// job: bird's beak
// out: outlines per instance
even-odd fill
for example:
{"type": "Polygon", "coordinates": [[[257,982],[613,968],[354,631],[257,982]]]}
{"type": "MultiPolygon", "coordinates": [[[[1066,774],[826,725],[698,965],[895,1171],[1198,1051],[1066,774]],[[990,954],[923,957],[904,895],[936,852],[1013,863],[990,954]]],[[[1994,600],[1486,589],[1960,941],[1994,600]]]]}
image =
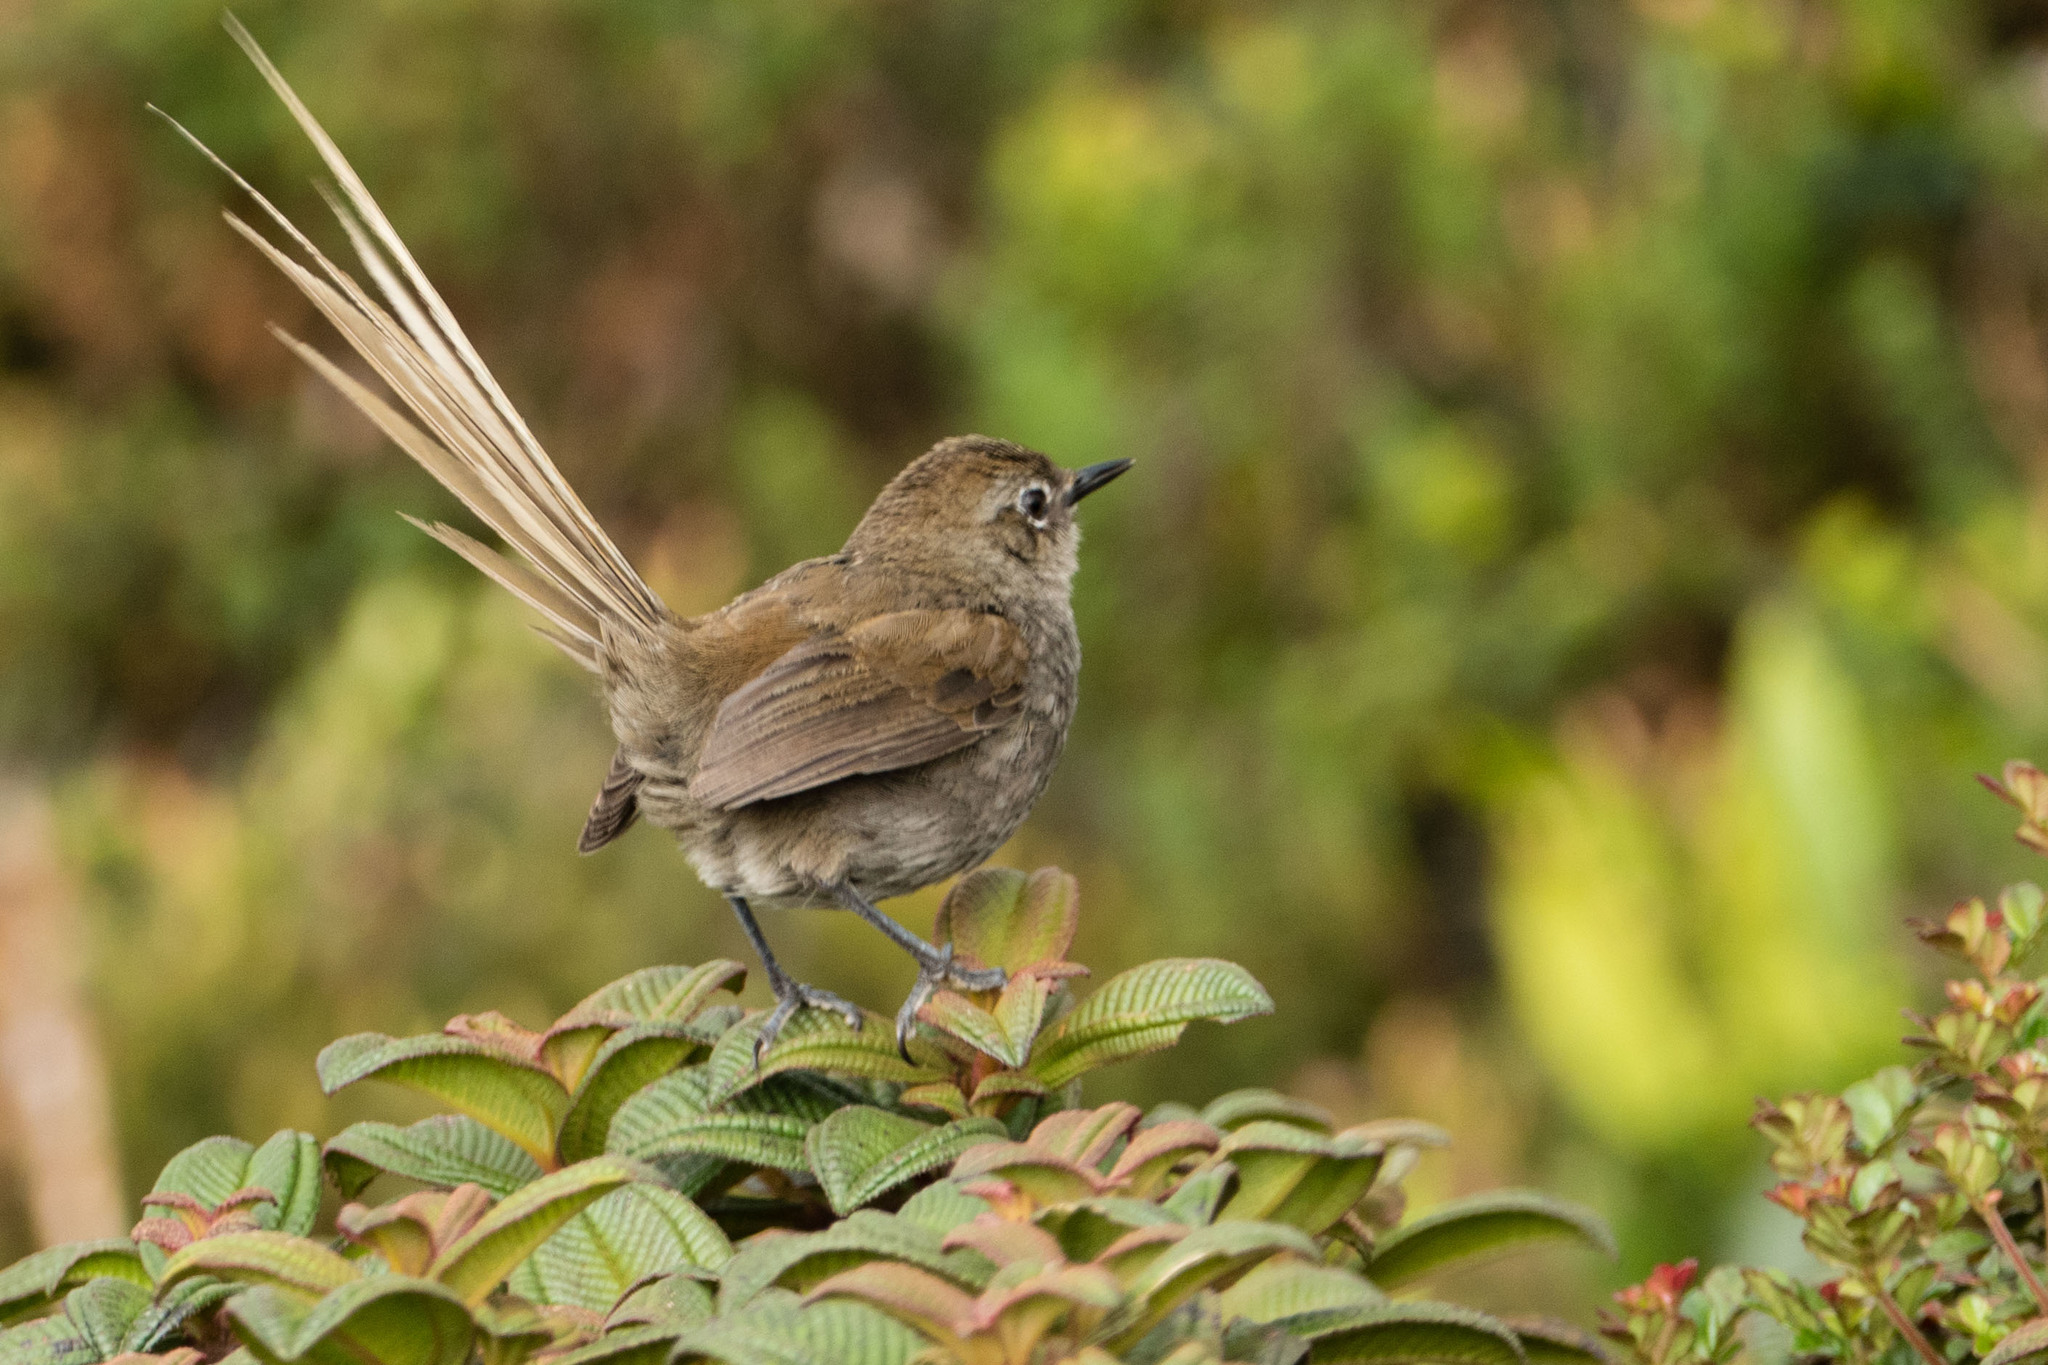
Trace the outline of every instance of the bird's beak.
{"type": "Polygon", "coordinates": [[[1070,506],[1079,502],[1082,498],[1104,486],[1132,467],[1134,460],[1126,458],[1093,464],[1082,468],[1077,471],[1065,495],[1065,502],[1070,506]]]}

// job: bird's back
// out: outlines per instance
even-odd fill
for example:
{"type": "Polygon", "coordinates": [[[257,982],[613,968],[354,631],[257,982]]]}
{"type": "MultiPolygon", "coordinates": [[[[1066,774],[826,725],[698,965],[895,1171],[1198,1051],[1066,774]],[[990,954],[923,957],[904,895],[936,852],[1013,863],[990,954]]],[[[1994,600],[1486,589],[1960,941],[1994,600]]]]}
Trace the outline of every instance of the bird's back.
{"type": "Polygon", "coordinates": [[[812,899],[828,886],[847,880],[875,900],[907,893],[973,867],[1006,841],[1028,814],[1056,765],[1073,711],[1079,664],[1078,640],[1067,600],[999,602],[983,584],[841,554],[797,564],[717,611],[676,625],[655,651],[627,648],[608,658],[607,692],[623,759],[641,775],[635,799],[648,822],[672,832],[701,878],[711,886],[770,904],[812,899]],[[691,790],[721,704],[805,641],[843,636],[879,619],[907,613],[971,613],[1016,631],[1026,669],[1014,717],[949,753],[890,771],[855,774],[795,793],[725,808],[691,790]]]}

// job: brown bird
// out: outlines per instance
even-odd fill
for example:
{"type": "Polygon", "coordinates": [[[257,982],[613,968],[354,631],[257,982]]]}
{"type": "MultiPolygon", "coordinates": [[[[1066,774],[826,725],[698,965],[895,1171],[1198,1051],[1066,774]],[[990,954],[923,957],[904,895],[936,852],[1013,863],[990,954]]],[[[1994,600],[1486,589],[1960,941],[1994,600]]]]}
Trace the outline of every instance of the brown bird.
{"type": "Polygon", "coordinates": [[[1004,983],[1001,969],[966,968],[874,907],[978,865],[1016,830],[1046,786],[1074,712],[1080,652],[1069,596],[1077,564],[1076,504],[1131,466],[1122,459],[1068,471],[1032,449],[977,435],[941,440],[885,486],[838,554],[797,564],[713,613],[679,618],[639,577],[547,457],[346,159],[244,29],[230,17],[227,25],[318,149],[341,192],[328,199],[378,293],[364,289],[182,126],[178,129],[236,181],[305,256],[299,261],[230,213],[226,218],[307,295],[404,404],[403,412],[305,343],[272,328],[519,555],[509,559],[453,527],[417,523],[543,616],[540,632],[601,679],[618,747],[578,843],[587,854],[616,839],[641,816],[673,833],[700,879],[725,895],[762,962],[777,1001],[760,1034],[756,1054],[805,1005],[835,1009],[858,1029],[860,1010],[838,996],[792,979],[774,959],[753,907],[838,904],[871,923],[916,958],[920,974],[895,1023],[901,1049],[921,1005],[939,985],[988,990],[1004,983]]]}

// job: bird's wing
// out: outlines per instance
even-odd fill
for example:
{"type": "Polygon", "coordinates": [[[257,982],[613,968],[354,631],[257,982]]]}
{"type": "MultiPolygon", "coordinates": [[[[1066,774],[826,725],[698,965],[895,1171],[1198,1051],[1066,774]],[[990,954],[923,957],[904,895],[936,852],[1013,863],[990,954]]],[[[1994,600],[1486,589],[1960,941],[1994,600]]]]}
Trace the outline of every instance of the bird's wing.
{"type": "Polygon", "coordinates": [[[715,717],[689,791],[708,805],[726,809],[800,792],[843,778],[904,768],[953,752],[1014,719],[1021,707],[1029,651],[1021,633],[1002,616],[964,609],[903,611],[878,615],[844,631],[822,631],[794,647],[724,700],[715,717]]]}

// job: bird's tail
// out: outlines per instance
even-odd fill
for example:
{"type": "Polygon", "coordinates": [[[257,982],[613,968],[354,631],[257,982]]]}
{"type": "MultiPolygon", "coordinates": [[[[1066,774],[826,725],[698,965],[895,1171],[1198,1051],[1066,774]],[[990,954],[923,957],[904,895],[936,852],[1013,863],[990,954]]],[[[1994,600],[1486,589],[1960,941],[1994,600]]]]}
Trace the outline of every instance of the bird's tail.
{"type": "Polygon", "coordinates": [[[510,559],[453,527],[413,521],[545,617],[541,632],[585,668],[601,672],[607,640],[620,633],[650,641],[670,613],[612,542],[544,452],[342,153],[241,24],[229,15],[226,26],[294,116],[331,172],[339,192],[321,187],[377,292],[373,295],[323,254],[274,205],[173,119],[165,118],[246,191],[306,259],[297,259],[230,212],[225,217],[308,296],[401,401],[404,412],[313,348],[278,328],[272,330],[518,553],[510,559]]]}

